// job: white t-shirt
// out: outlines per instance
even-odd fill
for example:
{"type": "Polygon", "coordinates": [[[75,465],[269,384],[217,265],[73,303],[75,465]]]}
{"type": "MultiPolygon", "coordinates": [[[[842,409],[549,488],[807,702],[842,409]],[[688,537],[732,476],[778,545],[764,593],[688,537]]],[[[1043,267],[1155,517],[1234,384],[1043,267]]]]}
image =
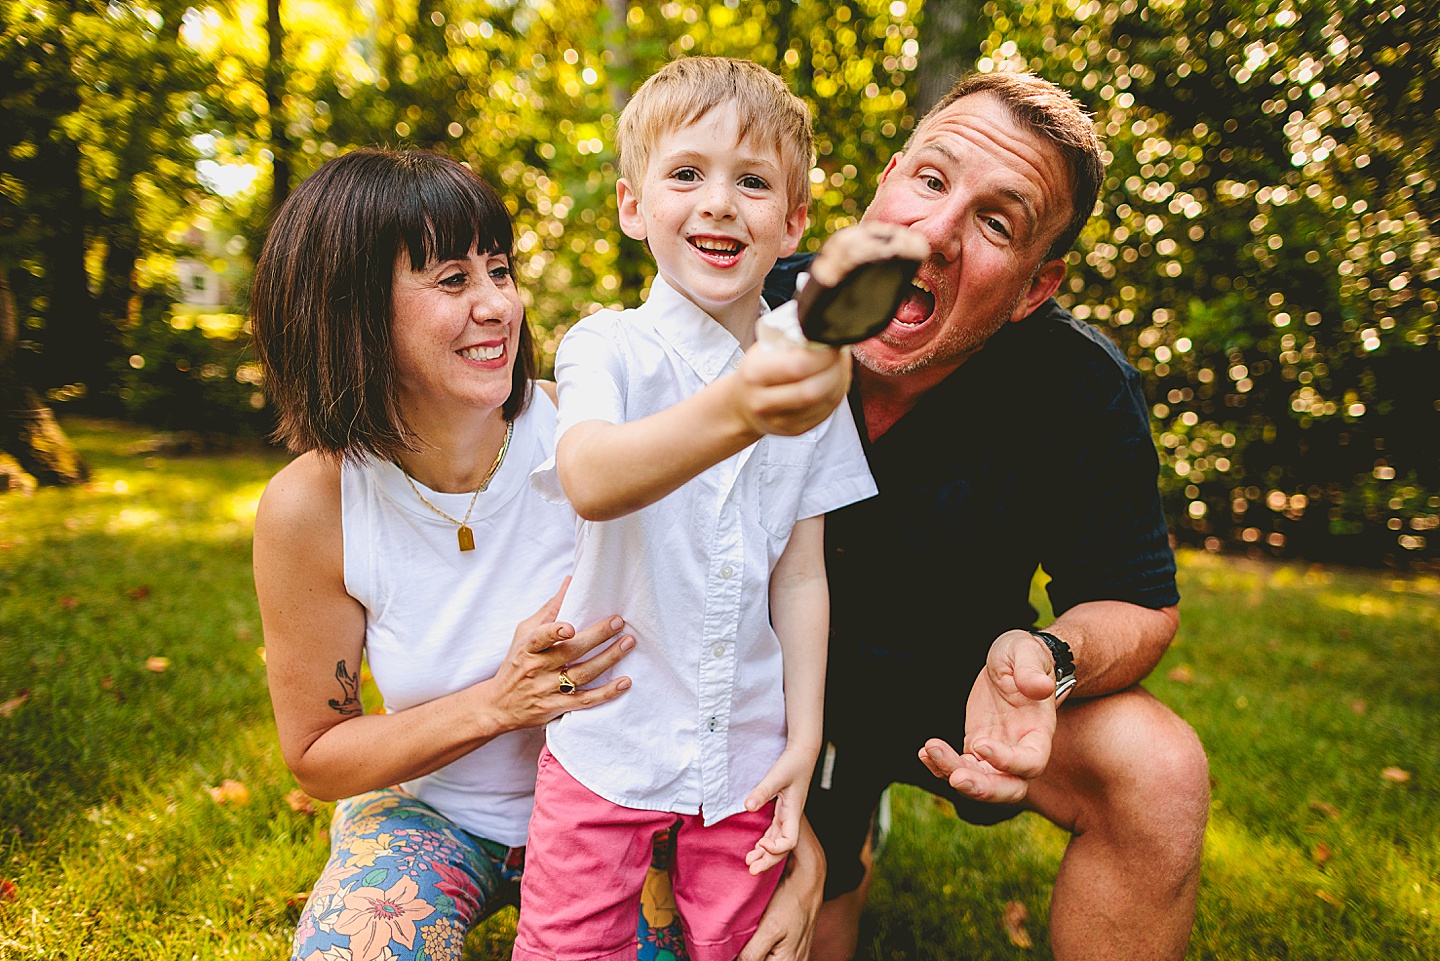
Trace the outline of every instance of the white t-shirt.
{"type": "MultiPolygon", "coordinates": [[[[477,545],[473,551],[459,552],[456,526],[427,509],[396,465],[372,460],[342,467],[342,514],[345,589],[365,607],[366,616],[365,654],[388,713],[402,711],[493,676],[510,646],[516,626],[558,590],[574,559],[574,512],[540,498],[527,480],[532,469],[552,455],[556,407],[538,387],[531,405],[517,420],[508,452],[486,491],[477,496],[469,521],[477,545]]],[[[504,734],[431,774],[405,783],[403,787],[473,834],[513,847],[525,843],[543,734],[536,728],[504,734]]],[[[434,492],[416,482],[424,498],[452,517],[463,518],[472,495],[434,492]]]]}
{"type": "MultiPolygon", "coordinates": [[[[876,493],[847,404],[842,404],[822,425],[798,437],[767,436],[659,501],[619,519],[597,523],[577,519],[576,571],[559,618],[580,627],[618,612],[638,644],[615,670],[634,679],[628,694],[595,708],[563,715],[547,727],[547,744],[569,774],[600,796],[627,808],[703,814],[707,825],[742,810],[745,798],[780,755],[786,740],[781,649],[769,621],[768,582],[796,520],[823,514],[876,493]]],[[[582,421],[630,422],[664,410],[738,367],[744,353],[728,331],[657,276],[646,303],[635,310],[598,312],[569,330],[557,353],[560,412],[557,436],[582,421]]],[[[552,459],[536,472],[533,483],[549,497],[564,499],[552,459]]]]}

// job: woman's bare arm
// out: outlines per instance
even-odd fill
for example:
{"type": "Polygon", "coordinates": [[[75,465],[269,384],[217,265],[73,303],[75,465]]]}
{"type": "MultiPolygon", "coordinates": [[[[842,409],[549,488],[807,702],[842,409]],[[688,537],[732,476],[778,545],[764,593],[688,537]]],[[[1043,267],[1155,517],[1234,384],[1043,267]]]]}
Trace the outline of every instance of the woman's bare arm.
{"type": "MultiPolygon", "coordinates": [[[[395,714],[365,715],[360,700],[359,681],[365,634],[365,610],[344,588],[339,464],[307,453],[280,471],[267,488],[257,512],[254,548],[255,578],[265,636],[267,675],[284,759],[304,791],[321,799],[338,799],[429,774],[504,732],[541,724],[560,713],[610,700],[629,687],[629,678],[618,678],[595,690],[563,696],[554,681],[559,670],[615,636],[623,623],[617,616],[578,633],[554,621],[564,589],[518,628],[509,653],[496,677],[395,714]]],[[[583,665],[570,668],[570,675],[582,688],[634,646],[627,636],[583,665]]]]}

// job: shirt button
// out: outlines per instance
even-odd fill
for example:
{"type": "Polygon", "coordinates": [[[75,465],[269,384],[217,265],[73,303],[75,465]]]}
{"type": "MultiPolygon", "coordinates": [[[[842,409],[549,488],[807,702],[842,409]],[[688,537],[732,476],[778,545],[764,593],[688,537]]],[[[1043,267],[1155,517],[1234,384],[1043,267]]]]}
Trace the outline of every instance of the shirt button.
{"type": "Polygon", "coordinates": [[[714,732],[717,726],[717,718],[713,715],[709,720],[708,727],[709,731],[714,732]]]}
{"type": "Polygon", "coordinates": [[[712,655],[717,659],[722,657],[725,652],[725,645],[717,642],[712,648],[712,655]]]}
{"type": "Polygon", "coordinates": [[[724,579],[729,579],[733,577],[734,573],[734,569],[732,566],[727,564],[720,569],[720,576],[724,579]]]}

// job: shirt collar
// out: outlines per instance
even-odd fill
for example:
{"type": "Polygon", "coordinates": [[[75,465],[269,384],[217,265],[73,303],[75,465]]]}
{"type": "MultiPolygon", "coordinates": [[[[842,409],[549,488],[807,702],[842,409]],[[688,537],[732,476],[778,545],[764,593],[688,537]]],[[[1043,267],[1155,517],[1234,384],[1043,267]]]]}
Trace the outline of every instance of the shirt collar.
{"type": "MultiPolygon", "coordinates": [[[[707,383],[729,370],[741,353],[739,342],[727,329],[673,287],[658,272],[652,283],[648,297],[640,309],[657,332],[694,371],[707,383]]],[[[757,317],[770,309],[762,300],[757,317]]]]}

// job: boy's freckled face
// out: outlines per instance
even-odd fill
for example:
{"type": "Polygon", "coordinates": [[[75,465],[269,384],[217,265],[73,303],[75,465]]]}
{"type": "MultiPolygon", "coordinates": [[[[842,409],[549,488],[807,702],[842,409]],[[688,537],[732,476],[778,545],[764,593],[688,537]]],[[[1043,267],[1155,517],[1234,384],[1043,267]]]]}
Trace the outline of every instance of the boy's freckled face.
{"type": "Polygon", "coordinates": [[[776,146],[739,141],[739,124],[733,105],[714,108],[690,126],[665,132],[652,146],[643,183],[635,186],[621,179],[617,189],[622,229],[632,238],[646,240],[666,281],[746,342],[759,309],[759,300],[765,277],[778,258],[794,252],[806,225],[806,207],[792,210],[787,188],[787,168],[776,146]]]}

